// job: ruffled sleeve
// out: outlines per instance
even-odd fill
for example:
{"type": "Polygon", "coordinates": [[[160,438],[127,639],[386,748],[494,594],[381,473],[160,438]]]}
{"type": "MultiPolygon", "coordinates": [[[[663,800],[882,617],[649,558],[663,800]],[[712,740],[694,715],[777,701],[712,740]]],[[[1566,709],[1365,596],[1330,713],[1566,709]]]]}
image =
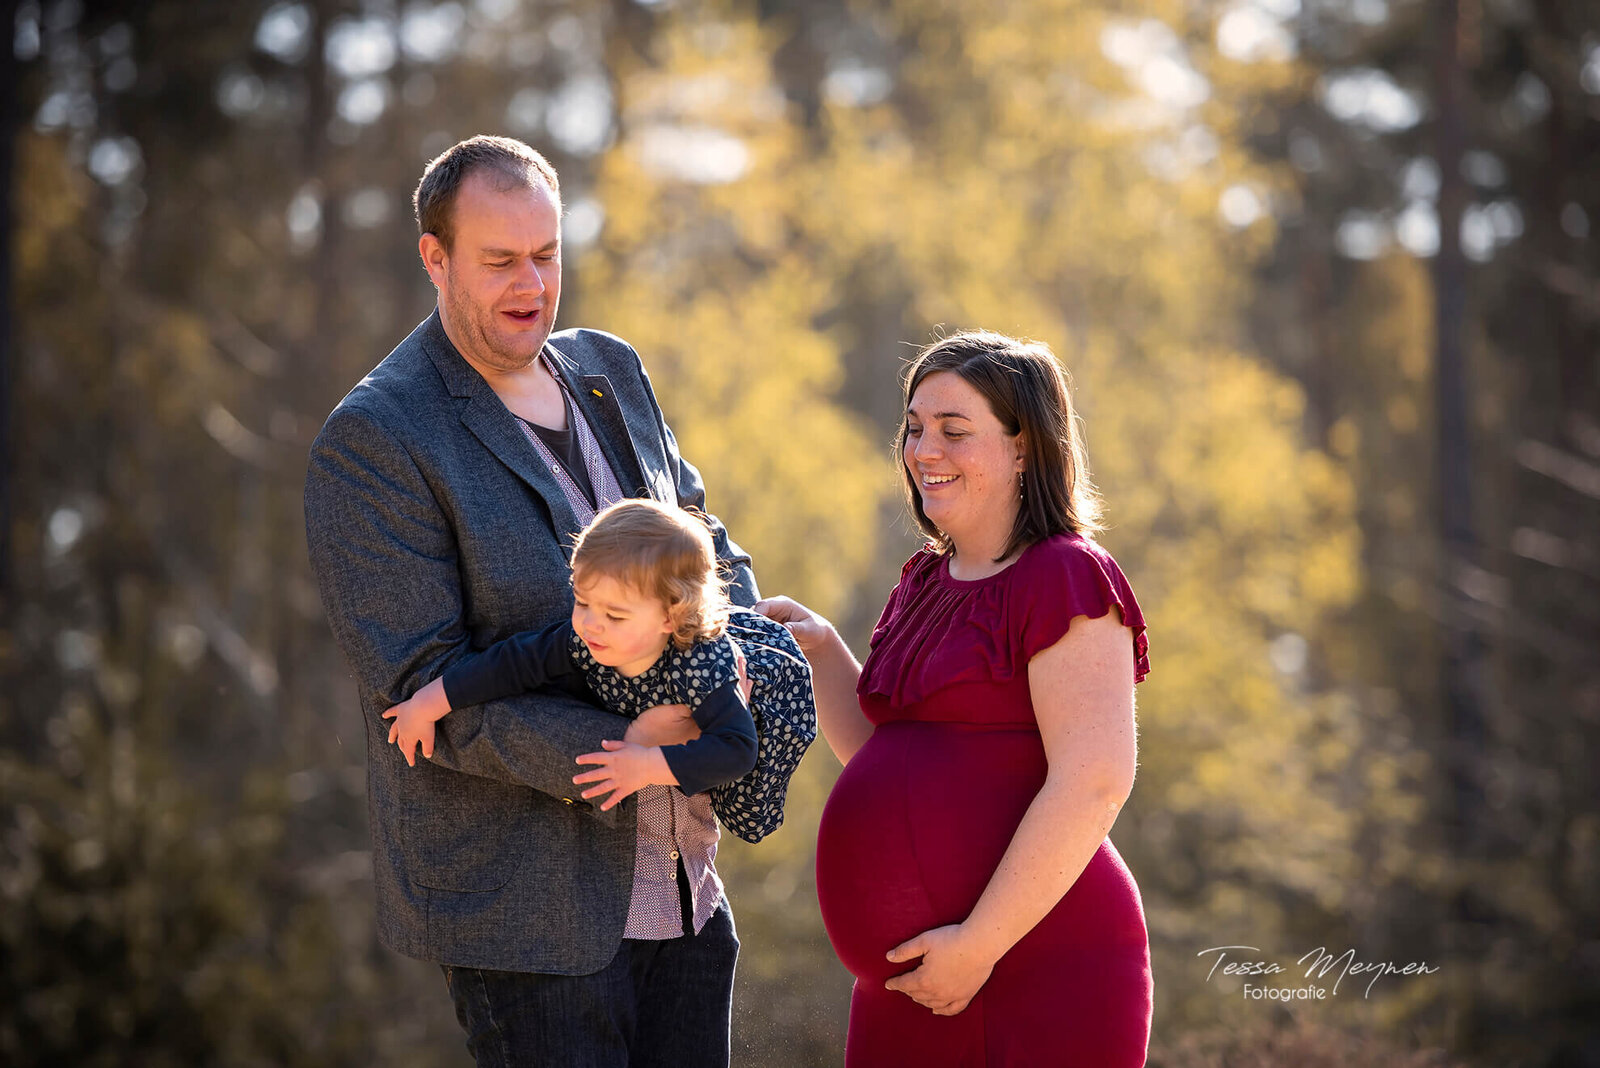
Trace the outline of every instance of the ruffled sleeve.
{"type": "MultiPolygon", "coordinates": [[[[892,709],[905,709],[931,699],[934,694],[968,684],[1003,683],[1025,677],[1031,657],[1059,641],[1077,616],[1099,617],[1116,608],[1123,623],[1133,631],[1136,683],[1149,672],[1144,620],[1129,584],[1111,556],[1093,542],[1077,535],[1058,535],[1029,546],[1012,566],[980,580],[955,580],[948,575],[943,557],[925,548],[908,562],[874,632],[858,685],[862,699],[879,699],[892,709]]],[[[923,707],[918,716],[935,716],[923,707]]]]}
{"type": "Polygon", "coordinates": [[[906,561],[902,568],[900,580],[891,592],[869,639],[869,648],[876,647],[884,636],[894,629],[902,608],[908,599],[914,600],[930,569],[937,564],[939,556],[930,543],[925,546],[906,561]]]}
{"type": "Polygon", "coordinates": [[[1078,536],[1056,536],[1034,546],[1017,565],[1023,571],[1013,578],[1008,607],[1008,624],[1012,630],[1013,647],[1021,650],[1025,662],[1056,643],[1068,632],[1071,620],[1080,616],[1099,619],[1115,607],[1123,624],[1133,631],[1136,684],[1149,674],[1148,647],[1145,621],[1129,583],[1109,553],[1093,542],[1078,536]]]}

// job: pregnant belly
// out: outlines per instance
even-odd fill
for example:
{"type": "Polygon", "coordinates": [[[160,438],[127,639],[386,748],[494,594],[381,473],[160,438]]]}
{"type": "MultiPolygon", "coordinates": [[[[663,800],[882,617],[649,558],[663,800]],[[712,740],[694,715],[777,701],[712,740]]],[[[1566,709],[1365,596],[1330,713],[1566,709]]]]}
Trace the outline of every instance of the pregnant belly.
{"type": "MultiPolygon", "coordinates": [[[[888,963],[886,952],[927,929],[964,921],[990,881],[1024,815],[1044,781],[1047,765],[1037,731],[980,729],[945,723],[892,723],[881,726],[841,773],[825,807],[819,830],[817,884],[822,917],[837,956],[858,979],[879,982],[916,965],[888,963]]],[[[1147,961],[1147,937],[1138,887],[1109,839],[1105,839],[1063,899],[1003,959],[995,974],[1051,976],[1069,959],[1088,969],[1110,960],[1147,961]]]]}
{"type": "Polygon", "coordinates": [[[942,723],[891,723],[880,726],[842,772],[824,809],[819,830],[817,877],[821,914],[835,952],[857,978],[881,980],[909,968],[885,960],[888,949],[926,930],[964,920],[988,883],[1023,816],[1044,780],[1046,763],[1037,731],[980,729],[942,723]]]}

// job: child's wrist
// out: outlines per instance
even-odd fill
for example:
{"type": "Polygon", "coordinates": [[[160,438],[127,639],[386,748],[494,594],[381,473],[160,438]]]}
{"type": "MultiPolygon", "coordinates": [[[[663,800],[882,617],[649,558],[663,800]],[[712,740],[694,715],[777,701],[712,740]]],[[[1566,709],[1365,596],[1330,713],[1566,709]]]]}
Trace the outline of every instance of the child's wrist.
{"type": "Polygon", "coordinates": [[[418,695],[424,698],[424,710],[432,721],[436,721],[453,710],[441,678],[433,681],[418,695]]]}
{"type": "Polygon", "coordinates": [[[664,748],[660,746],[651,746],[647,748],[648,758],[653,769],[652,779],[659,785],[673,786],[678,785],[678,781],[665,756],[664,748]]]}

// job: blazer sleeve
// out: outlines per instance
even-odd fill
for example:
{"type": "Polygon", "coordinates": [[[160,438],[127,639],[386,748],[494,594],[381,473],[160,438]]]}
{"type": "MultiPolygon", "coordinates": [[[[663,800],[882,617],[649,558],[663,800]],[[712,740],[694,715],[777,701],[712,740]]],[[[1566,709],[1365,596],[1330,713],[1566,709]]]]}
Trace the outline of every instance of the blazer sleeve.
{"type": "MultiPolygon", "coordinates": [[[[363,702],[369,730],[387,731],[381,713],[469,654],[454,530],[407,449],[373,414],[347,403],[334,411],[313,445],[304,495],[309,555],[334,636],[369,700],[363,702]]],[[[519,784],[565,799],[576,797],[572,780],[578,755],[595,750],[602,738],[623,736],[628,720],[567,696],[544,692],[471,706],[440,719],[432,763],[463,773],[519,784]]],[[[620,818],[621,805],[605,813],[592,805],[586,810],[608,824],[620,818]]]]}
{"type": "Polygon", "coordinates": [[[734,604],[747,608],[753,606],[761,597],[751,565],[751,557],[731,539],[723,523],[705,509],[705,488],[700,474],[695,467],[681,456],[675,437],[665,420],[642,362],[635,351],[634,356],[665,451],[679,507],[692,508],[706,515],[723,578],[729,581],[728,596],[734,604]]]}

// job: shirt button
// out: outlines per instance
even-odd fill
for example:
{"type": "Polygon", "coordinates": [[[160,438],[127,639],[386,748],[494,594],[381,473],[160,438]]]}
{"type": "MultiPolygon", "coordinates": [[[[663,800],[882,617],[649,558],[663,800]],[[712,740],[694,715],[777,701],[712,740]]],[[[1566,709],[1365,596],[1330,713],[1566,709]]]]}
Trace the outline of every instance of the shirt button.
{"type": "Polygon", "coordinates": [[[680,858],[680,854],[678,850],[672,850],[669,855],[671,859],[675,861],[680,858]]]}

